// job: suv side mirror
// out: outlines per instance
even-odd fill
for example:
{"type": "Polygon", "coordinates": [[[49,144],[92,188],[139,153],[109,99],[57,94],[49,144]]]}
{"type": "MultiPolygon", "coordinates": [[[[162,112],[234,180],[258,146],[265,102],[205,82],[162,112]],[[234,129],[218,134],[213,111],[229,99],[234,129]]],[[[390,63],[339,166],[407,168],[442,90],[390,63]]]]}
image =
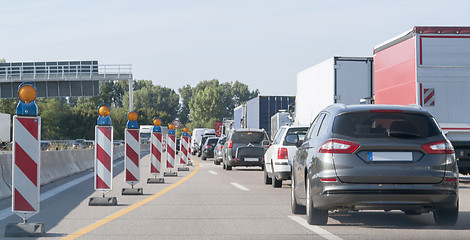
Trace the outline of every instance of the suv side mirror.
{"type": "Polygon", "coordinates": [[[298,144],[299,140],[299,138],[297,134],[290,134],[285,137],[285,141],[287,144],[296,145],[298,144]]]}

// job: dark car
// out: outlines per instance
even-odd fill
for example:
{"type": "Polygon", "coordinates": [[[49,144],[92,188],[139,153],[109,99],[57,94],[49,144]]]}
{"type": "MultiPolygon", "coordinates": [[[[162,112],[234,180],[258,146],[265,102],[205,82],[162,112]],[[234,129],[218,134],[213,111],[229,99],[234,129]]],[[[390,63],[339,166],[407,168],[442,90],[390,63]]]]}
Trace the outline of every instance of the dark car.
{"type": "Polygon", "coordinates": [[[223,137],[220,137],[217,143],[214,152],[215,150],[214,157],[214,164],[216,165],[220,165],[220,164],[223,160],[223,147],[225,143],[226,139],[226,136],[221,136],[223,137]]]}
{"type": "Polygon", "coordinates": [[[266,132],[262,129],[235,129],[230,132],[227,138],[223,148],[223,168],[227,170],[232,170],[232,167],[243,166],[249,167],[254,166],[258,166],[264,169],[264,155],[265,151],[269,144],[269,141],[266,132]]]}
{"type": "Polygon", "coordinates": [[[211,136],[212,137],[208,137],[202,147],[202,151],[201,158],[202,160],[206,160],[208,158],[212,158],[214,157],[214,153],[215,147],[219,139],[220,138],[211,136]]]}
{"type": "MultiPolygon", "coordinates": [[[[386,210],[400,210],[407,214],[418,214],[432,212],[436,223],[440,225],[452,225],[456,223],[458,216],[459,199],[458,190],[458,172],[453,147],[443,134],[431,114],[420,107],[413,107],[382,105],[349,105],[335,104],[326,108],[315,118],[308,131],[304,142],[300,144],[293,161],[291,203],[292,213],[300,213],[305,205],[308,224],[327,224],[329,210],[386,210]]],[[[296,136],[285,139],[291,142],[297,142],[296,136]]]]}
{"type": "Polygon", "coordinates": [[[198,142],[197,156],[200,157],[201,157],[202,153],[203,147],[204,144],[207,139],[208,138],[213,136],[211,135],[206,135],[202,136],[202,137],[199,143],[198,142]]]}

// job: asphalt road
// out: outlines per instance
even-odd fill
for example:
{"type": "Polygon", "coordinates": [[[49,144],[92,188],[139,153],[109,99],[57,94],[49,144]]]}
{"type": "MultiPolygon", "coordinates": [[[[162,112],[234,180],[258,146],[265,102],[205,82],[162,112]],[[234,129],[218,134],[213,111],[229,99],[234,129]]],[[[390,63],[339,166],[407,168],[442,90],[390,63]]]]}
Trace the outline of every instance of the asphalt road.
{"type": "MultiPolygon", "coordinates": [[[[460,206],[459,222],[453,227],[436,227],[431,213],[414,216],[407,216],[398,211],[384,212],[331,213],[327,226],[310,226],[306,223],[304,215],[293,215],[290,210],[290,181],[285,181],[281,189],[275,189],[263,183],[263,173],[260,168],[235,168],[231,171],[225,171],[210,160],[204,161],[192,156],[197,163],[187,172],[178,172],[178,177],[165,177],[166,184],[147,184],[146,179],[151,176],[149,172],[149,154],[141,159],[141,181],[136,187],[142,187],[145,195],[137,196],[121,196],[121,188],[130,186],[124,183],[123,163],[115,162],[113,189],[107,196],[115,196],[118,200],[118,206],[88,206],[89,197],[101,195],[94,191],[92,172],[81,173],[42,187],[41,208],[40,213],[30,219],[30,222],[42,222],[46,226],[46,239],[186,239],[345,239],[470,239],[470,177],[461,177],[460,206]]],[[[7,223],[22,222],[19,217],[11,213],[11,199],[5,199],[0,202],[0,239],[7,223]]]]}

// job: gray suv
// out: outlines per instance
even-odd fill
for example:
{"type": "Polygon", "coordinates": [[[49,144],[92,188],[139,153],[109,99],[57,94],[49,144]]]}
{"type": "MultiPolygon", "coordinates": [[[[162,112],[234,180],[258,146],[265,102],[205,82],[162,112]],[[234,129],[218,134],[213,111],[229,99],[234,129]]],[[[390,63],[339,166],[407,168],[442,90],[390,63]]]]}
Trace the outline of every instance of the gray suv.
{"type": "Polygon", "coordinates": [[[458,170],[452,145],[442,133],[435,120],[430,113],[419,107],[414,107],[383,105],[352,105],[334,104],[324,109],[313,121],[308,131],[304,142],[300,142],[295,135],[289,136],[285,139],[299,146],[293,159],[291,201],[292,212],[296,214],[306,211],[308,224],[322,225],[327,223],[329,210],[399,210],[411,215],[432,212],[437,225],[454,225],[458,219],[459,197],[458,191],[459,187],[458,170]]]}
{"type": "Polygon", "coordinates": [[[223,147],[223,168],[227,170],[232,170],[232,167],[243,166],[249,167],[252,166],[258,166],[264,169],[264,154],[266,149],[269,145],[269,141],[266,132],[262,129],[237,129],[230,132],[223,147]]]}

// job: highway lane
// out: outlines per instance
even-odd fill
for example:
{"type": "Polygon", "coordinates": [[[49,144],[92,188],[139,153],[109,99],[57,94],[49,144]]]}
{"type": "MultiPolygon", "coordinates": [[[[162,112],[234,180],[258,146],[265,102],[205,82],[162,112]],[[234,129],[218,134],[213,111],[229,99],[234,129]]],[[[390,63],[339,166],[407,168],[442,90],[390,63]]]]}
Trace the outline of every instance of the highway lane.
{"type": "MultiPolygon", "coordinates": [[[[148,168],[150,156],[146,155],[141,162],[141,182],[135,187],[144,187],[144,196],[120,196],[121,187],[129,187],[124,182],[124,177],[122,173],[123,164],[116,164],[113,190],[106,196],[117,196],[119,205],[110,207],[88,207],[88,198],[100,195],[94,192],[92,178],[83,181],[70,188],[41,202],[41,213],[31,218],[31,222],[44,222],[46,229],[46,239],[55,239],[78,236],[71,233],[85,233],[77,239],[467,239],[470,233],[470,178],[464,176],[461,180],[460,217],[457,225],[450,227],[440,227],[435,225],[431,214],[424,214],[417,216],[406,216],[397,210],[387,213],[381,212],[331,213],[327,226],[306,226],[305,215],[293,215],[290,211],[290,181],[286,181],[280,190],[264,185],[262,181],[263,173],[259,168],[236,168],[232,171],[227,171],[209,161],[203,161],[198,158],[192,157],[201,165],[192,167],[190,172],[179,172],[176,178],[165,178],[167,184],[146,185],[146,178],[150,176],[148,168]],[[101,225],[100,221],[151,197],[155,198],[133,210],[101,225]],[[155,197],[156,194],[182,180],[193,172],[196,173],[169,191],[155,197]],[[90,227],[88,232],[79,232],[86,227],[90,227]]],[[[42,192],[47,192],[65,183],[69,183],[91,173],[87,172],[55,182],[43,187],[42,192]]],[[[0,221],[0,230],[2,233],[7,223],[22,221],[15,214],[0,221]]],[[[0,200],[0,209],[10,208],[10,199],[0,200]]]]}

